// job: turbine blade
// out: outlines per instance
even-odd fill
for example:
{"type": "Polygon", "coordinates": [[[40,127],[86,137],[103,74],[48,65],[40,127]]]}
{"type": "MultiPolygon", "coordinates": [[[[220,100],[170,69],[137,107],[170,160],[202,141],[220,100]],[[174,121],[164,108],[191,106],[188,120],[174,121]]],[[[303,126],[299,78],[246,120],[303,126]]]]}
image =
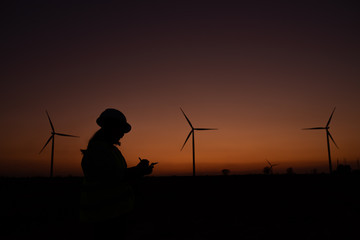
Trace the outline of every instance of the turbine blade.
{"type": "Polygon", "coordinates": [[[47,145],[52,139],[54,136],[53,135],[51,136],[50,137],[45,144],[39,153],[39,154],[44,150],[47,145]]]}
{"type": "Polygon", "coordinates": [[[188,122],[192,129],[194,129],[194,128],[190,121],[182,109],[180,108],[183,114],[188,122]]]}
{"type": "Polygon", "coordinates": [[[190,136],[193,132],[193,130],[191,131],[190,132],[187,137],[181,149],[181,151],[184,147],[190,136]]]}
{"type": "Polygon", "coordinates": [[[272,164],[266,159],[265,159],[270,166],[272,167],[272,164]]]}
{"type": "Polygon", "coordinates": [[[194,128],[194,130],[219,130],[216,128],[194,128]]]}
{"type": "Polygon", "coordinates": [[[304,128],[301,130],[315,130],[322,129],[326,129],[326,127],[315,127],[313,128],[304,128]]]}
{"type": "Polygon", "coordinates": [[[327,133],[333,142],[335,146],[339,149],[339,148],[333,138],[329,131],[327,131],[327,133]]]}
{"type": "Polygon", "coordinates": [[[53,132],[55,132],[54,127],[51,120],[49,115],[47,111],[46,112],[48,118],[53,132]]]}
{"type": "Polygon", "coordinates": [[[326,127],[328,127],[332,118],[333,115],[336,108],[337,107],[335,107],[332,112],[328,121],[326,125],[326,127]]]}
{"type": "Polygon", "coordinates": [[[78,136],[70,135],[66,134],[58,133],[53,133],[60,136],[74,137],[80,137],[78,136]]]}

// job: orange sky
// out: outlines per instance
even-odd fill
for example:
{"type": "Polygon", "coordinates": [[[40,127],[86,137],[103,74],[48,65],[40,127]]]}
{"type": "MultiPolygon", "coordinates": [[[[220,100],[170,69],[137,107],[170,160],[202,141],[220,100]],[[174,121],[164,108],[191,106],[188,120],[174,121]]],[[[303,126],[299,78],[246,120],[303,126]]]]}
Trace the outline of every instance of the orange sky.
{"type": "Polygon", "coordinates": [[[2,48],[6,61],[1,72],[1,96],[0,176],[48,176],[50,165],[50,146],[40,156],[38,153],[50,135],[50,127],[45,113],[47,109],[57,131],[80,136],[79,140],[57,136],[55,146],[54,175],[82,175],[80,166],[81,156],[80,149],[85,148],[88,140],[98,128],[94,121],[105,108],[112,107],[123,111],[134,129],[123,138],[121,148],[130,166],[137,164],[139,157],[159,162],[153,175],[192,175],[191,138],[184,150],[180,150],[190,129],[179,108],[183,108],[195,127],[212,127],[220,130],[197,132],[195,137],[197,170],[199,174],[221,174],[221,169],[228,168],[233,173],[260,173],[266,165],[265,159],[280,164],[273,172],[284,173],[287,167],[293,167],[295,172],[309,172],[314,168],[328,172],[325,131],[301,131],[306,127],[325,126],[333,108],[337,107],[332,120],[330,132],[340,148],[331,147],[334,166],[338,158],[341,163],[347,162],[357,169],[356,160],[360,158],[360,94],[359,19],[355,6],[338,3],[326,4],[271,3],[262,2],[231,5],[223,3],[205,5],[182,3],[143,3],[123,5],[114,3],[71,4],[59,3],[49,4],[44,2],[37,5],[25,2],[9,6],[2,48]]]}

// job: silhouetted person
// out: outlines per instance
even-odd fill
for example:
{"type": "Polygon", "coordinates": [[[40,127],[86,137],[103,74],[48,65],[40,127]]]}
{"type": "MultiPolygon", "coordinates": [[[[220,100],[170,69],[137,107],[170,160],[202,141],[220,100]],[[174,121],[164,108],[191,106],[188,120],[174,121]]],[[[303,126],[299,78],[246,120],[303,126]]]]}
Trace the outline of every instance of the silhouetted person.
{"type": "Polygon", "coordinates": [[[137,166],[128,168],[125,159],[119,149],[115,145],[120,145],[119,141],[126,133],[130,132],[131,128],[126,119],[123,113],[115,109],[106,109],[95,122],[101,127],[89,141],[87,150],[82,150],[83,156],[81,164],[84,175],[84,181],[82,193],[82,204],[80,214],[81,220],[86,223],[89,231],[93,231],[93,233],[84,233],[87,234],[93,234],[95,239],[110,239],[110,237],[118,239],[125,237],[127,215],[131,212],[134,206],[134,194],[131,186],[130,181],[152,173],[153,166],[147,159],[141,160],[137,166]]]}

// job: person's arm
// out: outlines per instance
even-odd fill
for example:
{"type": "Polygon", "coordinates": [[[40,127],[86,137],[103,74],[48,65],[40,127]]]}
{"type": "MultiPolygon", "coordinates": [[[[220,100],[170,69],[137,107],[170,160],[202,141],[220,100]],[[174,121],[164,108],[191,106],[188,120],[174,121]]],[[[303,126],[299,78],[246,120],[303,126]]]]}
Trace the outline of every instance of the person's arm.
{"type": "Polygon", "coordinates": [[[143,176],[151,174],[153,170],[154,164],[149,164],[149,162],[147,159],[143,159],[141,160],[140,160],[139,164],[133,167],[127,168],[126,171],[126,177],[129,178],[136,178],[143,177],[143,176]]]}

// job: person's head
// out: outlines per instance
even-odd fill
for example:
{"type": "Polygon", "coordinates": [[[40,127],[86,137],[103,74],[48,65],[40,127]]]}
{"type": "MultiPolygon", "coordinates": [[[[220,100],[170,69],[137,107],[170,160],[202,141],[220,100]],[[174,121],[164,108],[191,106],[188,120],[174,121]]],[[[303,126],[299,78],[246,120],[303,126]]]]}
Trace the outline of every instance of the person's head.
{"type": "Polygon", "coordinates": [[[104,132],[106,137],[110,142],[114,144],[119,142],[120,138],[121,138],[125,135],[123,134],[130,132],[131,128],[131,126],[127,121],[125,116],[123,113],[116,109],[110,108],[108,108],[100,114],[101,115],[97,118],[96,122],[101,128],[104,132]]]}

